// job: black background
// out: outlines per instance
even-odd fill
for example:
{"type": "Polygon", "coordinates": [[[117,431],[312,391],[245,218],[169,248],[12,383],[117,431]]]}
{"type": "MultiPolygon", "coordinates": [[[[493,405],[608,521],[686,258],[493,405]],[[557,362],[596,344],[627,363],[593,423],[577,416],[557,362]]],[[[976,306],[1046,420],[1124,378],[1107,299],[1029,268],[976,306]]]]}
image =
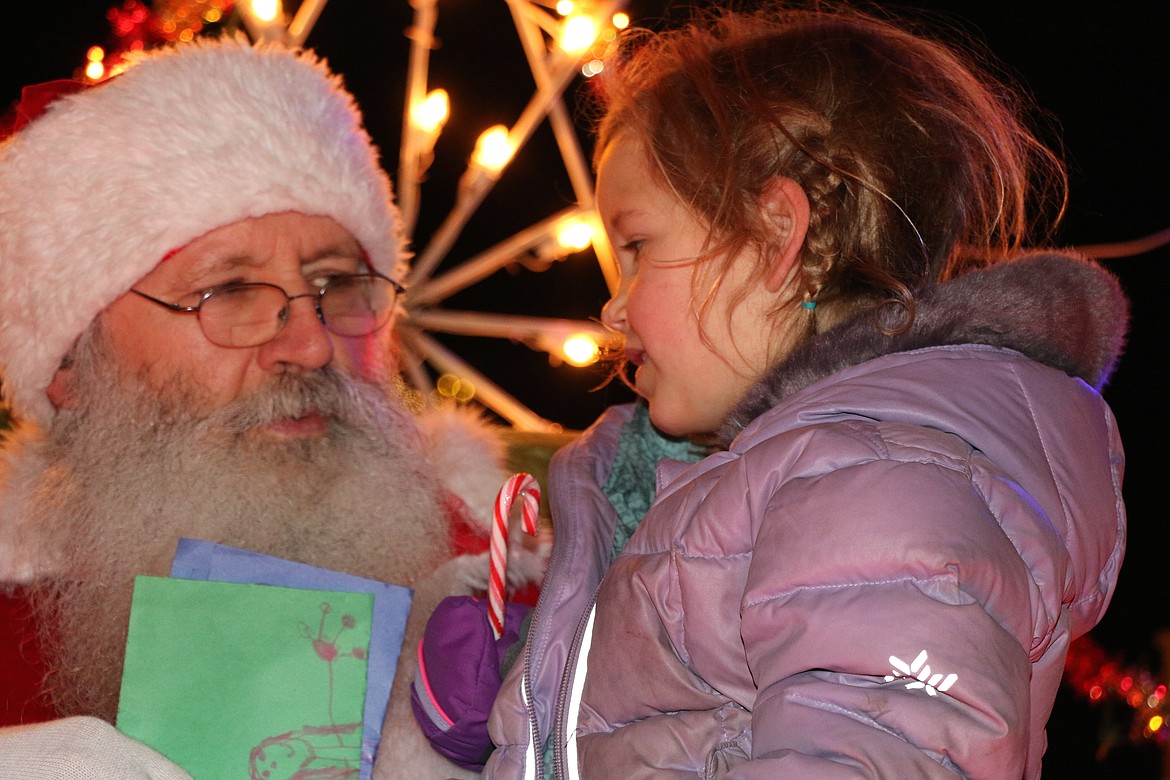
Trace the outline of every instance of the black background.
{"type": "MultiPolygon", "coordinates": [[[[1047,141],[1064,148],[1071,172],[1071,202],[1058,242],[1074,246],[1136,239],[1170,227],[1170,46],[1170,3],[1160,0],[1083,3],[924,0],[883,7],[924,9],[941,21],[984,43],[1052,118],[1044,131],[1047,141]]],[[[1139,256],[1107,261],[1131,296],[1134,317],[1127,352],[1105,395],[1116,412],[1128,456],[1125,490],[1131,529],[1127,558],[1111,610],[1092,636],[1122,661],[1156,669],[1155,632],[1170,628],[1169,535],[1163,496],[1166,436],[1164,347],[1157,312],[1164,303],[1170,250],[1164,248],[1139,256]]],[[[479,131],[494,123],[512,124],[534,90],[504,0],[440,0],[437,34],[441,45],[432,55],[429,82],[452,93],[453,114],[436,148],[436,161],[424,186],[415,248],[420,251],[453,202],[456,182],[479,131]]],[[[330,0],[308,40],[342,74],[362,105],[370,132],[382,148],[387,169],[396,176],[411,6],[406,0],[330,0]]],[[[111,42],[106,0],[6,3],[0,63],[0,106],[16,100],[23,85],[72,75],[90,45],[111,42]]],[[[522,345],[477,338],[446,338],[442,341],[538,413],[571,429],[585,427],[605,405],[630,397],[621,386],[592,391],[603,377],[599,370],[550,366],[547,357],[522,345]]],[[[448,268],[575,201],[547,125],[542,126],[483,204],[441,268],[448,268]]],[[[516,265],[445,302],[451,308],[569,317],[595,317],[607,295],[593,257],[584,252],[539,274],[516,265]]],[[[1157,755],[1150,747],[1121,747],[1100,764],[1093,757],[1112,713],[1091,707],[1064,691],[1051,724],[1046,777],[1157,777],[1157,755]]],[[[643,0],[627,6],[636,23],[653,25],[685,15],[685,4],[643,0]]]]}

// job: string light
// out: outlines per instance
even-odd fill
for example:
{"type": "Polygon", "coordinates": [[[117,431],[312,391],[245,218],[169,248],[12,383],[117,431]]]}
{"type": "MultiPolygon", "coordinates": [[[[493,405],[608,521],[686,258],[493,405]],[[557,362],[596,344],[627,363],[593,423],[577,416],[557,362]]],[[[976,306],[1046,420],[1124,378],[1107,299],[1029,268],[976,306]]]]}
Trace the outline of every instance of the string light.
{"type": "Polygon", "coordinates": [[[410,115],[412,124],[418,129],[429,136],[436,136],[444,125],[449,115],[450,106],[448,93],[442,89],[436,89],[428,93],[424,100],[411,107],[410,115]]]}
{"type": "Polygon", "coordinates": [[[1065,663],[1065,681],[1078,693],[1095,705],[1103,705],[1113,701],[1135,710],[1129,736],[1130,741],[1154,740],[1165,749],[1170,749],[1170,726],[1167,722],[1167,686],[1157,680],[1149,670],[1125,666],[1111,657],[1087,635],[1072,643],[1065,663]]]}
{"type": "Polygon", "coordinates": [[[567,362],[576,367],[582,367],[594,364],[598,361],[600,354],[600,349],[596,340],[590,334],[574,334],[565,339],[561,348],[567,362]]]}
{"type": "Polygon", "coordinates": [[[277,20],[282,14],[282,9],[280,0],[251,0],[250,7],[252,15],[258,20],[264,23],[271,23],[277,20]]]}
{"type": "Polygon", "coordinates": [[[577,218],[572,218],[563,221],[556,226],[555,233],[555,239],[558,246],[567,252],[573,252],[582,251],[592,244],[595,230],[594,225],[588,220],[577,218]]]}
{"type": "Polygon", "coordinates": [[[591,46],[598,36],[598,26],[593,17],[585,14],[573,14],[565,18],[558,42],[561,49],[570,54],[577,54],[585,51],[591,46]]]}
{"type": "Polygon", "coordinates": [[[207,25],[220,23],[236,4],[233,0],[155,0],[152,9],[139,0],[123,0],[107,11],[112,37],[108,50],[97,46],[89,48],[80,75],[92,83],[107,79],[123,71],[127,65],[125,55],[130,52],[143,50],[160,44],[191,40],[206,30],[207,25]]]}
{"type": "Polygon", "coordinates": [[[492,173],[499,173],[510,161],[515,150],[508,137],[508,129],[502,125],[496,125],[484,131],[478,138],[472,157],[474,164],[492,173]]]}
{"type": "Polygon", "coordinates": [[[105,57],[105,53],[102,47],[98,46],[92,46],[87,52],[87,62],[84,68],[85,77],[91,81],[95,82],[101,80],[105,74],[105,66],[103,61],[105,57]]]}

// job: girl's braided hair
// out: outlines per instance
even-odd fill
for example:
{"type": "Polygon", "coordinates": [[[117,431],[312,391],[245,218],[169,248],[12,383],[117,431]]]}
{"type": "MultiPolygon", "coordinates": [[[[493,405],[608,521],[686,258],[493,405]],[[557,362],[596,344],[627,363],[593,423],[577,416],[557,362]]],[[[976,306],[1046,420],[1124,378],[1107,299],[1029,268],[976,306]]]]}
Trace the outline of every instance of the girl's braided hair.
{"type": "Polygon", "coordinates": [[[927,286],[1008,256],[1034,238],[1032,212],[1055,203],[1054,229],[1064,208],[1067,183],[1062,162],[1023,125],[1023,97],[959,51],[890,21],[847,8],[818,8],[814,10],[771,9],[748,14],[715,11],[700,15],[684,28],[654,35],[633,29],[621,37],[595,92],[598,109],[596,159],[618,133],[629,133],[647,149],[662,184],[676,193],[711,230],[710,263],[698,263],[696,291],[708,287],[707,301],[738,250],[754,245],[766,260],[772,241],[757,204],[766,184],[779,175],[797,181],[810,199],[811,219],[801,256],[799,288],[778,297],[776,312],[792,312],[794,299],[810,294],[831,322],[852,311],[894,303],[904,311],[903,328],[913,322],[915,295],[927,286]]]}

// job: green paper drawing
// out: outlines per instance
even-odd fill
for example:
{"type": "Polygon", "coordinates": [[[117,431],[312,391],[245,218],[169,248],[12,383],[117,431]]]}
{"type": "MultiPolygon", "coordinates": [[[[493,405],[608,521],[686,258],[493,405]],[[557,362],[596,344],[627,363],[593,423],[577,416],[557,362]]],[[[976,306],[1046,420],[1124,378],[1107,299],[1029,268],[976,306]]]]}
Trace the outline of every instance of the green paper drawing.
{"type": "Polygon", "coordinates": [[[359,774],[361,733],[373,597],[365,594],[139,576],[136,580],[117,725],[121,731],[159,751],[199,780],[251,778],[255,780],[356,780],[359,774]]]}

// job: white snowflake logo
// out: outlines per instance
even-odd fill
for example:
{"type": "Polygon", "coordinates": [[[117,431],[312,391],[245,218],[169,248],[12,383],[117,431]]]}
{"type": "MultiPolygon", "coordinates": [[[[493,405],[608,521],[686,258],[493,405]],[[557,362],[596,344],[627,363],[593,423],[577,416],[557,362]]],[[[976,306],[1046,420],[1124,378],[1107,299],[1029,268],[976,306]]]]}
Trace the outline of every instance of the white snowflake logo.
{"type": "Polygon", "coordinates": [[[894,669],[893,674],[884,677],[885,682],[891,682],[898,679],[908,679],[912,681],[906,684],[907,689],[924,689],[929,696],[936,696],[941,692],[946,692],[957,680],[957,674],[944,675],[940,673],[932,675],[931,667],[926,663],[928,655],[926,650],[922,650],[914,660],[908,664],[895,656],[890,656],[889,660],[894,669]]]}

